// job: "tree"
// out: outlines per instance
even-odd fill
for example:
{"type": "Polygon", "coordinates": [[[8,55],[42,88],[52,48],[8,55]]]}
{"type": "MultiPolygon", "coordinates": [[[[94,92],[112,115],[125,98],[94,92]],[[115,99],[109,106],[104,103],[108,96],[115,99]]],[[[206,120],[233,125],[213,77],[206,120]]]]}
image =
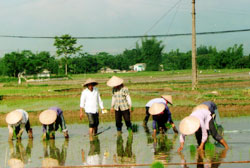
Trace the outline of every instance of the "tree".
{"type": "Polygon", "coordinates": [[[156,40],[158,39],[154,38],[149,39],[146,38],[142,39],[142,40],[140,49],[142,58],[143,58],[145,63],[146,63],[146,70],[151,71],[158,71],[159,69],[159,65],[161,64],[162,58],[162,52],[164,48],[164,45],[162,45],[162,41],[158,41],[156,40]]]}
{"type": "Polygon", "coordinates": [[[17,77],[18,75],[18,73],[23,72],[25,69],[26,59],[24,55],[18,52],[13,52],[5,54],[5,55],[3,59],[6,69],[6,74],[9,76],[17,77]]]}
{"type": "Polygon", "coordinates": [[[54,47],[55,45],[57,49],[56,53],[57,51],[58,56],[62,56],[64,57],[65,67],[65,74],[66,76],[68,72],[67,67],[68,69],[68,57],[72,56],[72,55],[77,53],[77,52],[81,51],[82,45],[78,46],[76,46],[77,40],[78,39],[74,38],[67,34],[66,34],[59,37],[56,36],[55,38],[54,47]]]}

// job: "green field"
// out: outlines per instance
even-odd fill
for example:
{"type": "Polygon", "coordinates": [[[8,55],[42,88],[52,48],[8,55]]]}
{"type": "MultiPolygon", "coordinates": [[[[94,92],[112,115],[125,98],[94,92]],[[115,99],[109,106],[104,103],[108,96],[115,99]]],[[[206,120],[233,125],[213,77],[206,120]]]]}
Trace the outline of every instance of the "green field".
{"type": "Polygon", "coordinates": [[[129,88],[134,109],[134,114],[138,114],[142,118],[144,114],[143,108],[148,101],[153,98],[158,97],[163,94],[171,94],[173,97],[174,105],[170,107],[174,117],[179,119],[190,113],[194,106],[204,101],[209,100],[215,101],[222,116],[231,116],[250,115],[250,69],[241,69],[237,70],[205,70],[199,71],[199,82],[198,89],[193,91],[191,89],[191,70],[158,72],[148,72],[109,74],[91,74],[71,75],[69,80],[64,80],[60,81],[56,80],[49,81],[28,83],[24,82],[20,85],[17,84],[17,80],[12,78],[9,82],[5,76],[4,80],[0,79],[0,81],[5,81],[0,83],[0,113],[3,115],[8,112],[15,109],[20,108],[27,110],[29,112],[39,112],[53,106],[59,106],[66,112],[78,115],[80,95],[83,88],[82,85],[88,77],[94,78],[100,83],[98,86],[105,106],[108,110],[110,108],[111,98],[111,88],[106,86],[106,82],[113,74],[121,77],[125,80],[125,85],[129,88]]]}

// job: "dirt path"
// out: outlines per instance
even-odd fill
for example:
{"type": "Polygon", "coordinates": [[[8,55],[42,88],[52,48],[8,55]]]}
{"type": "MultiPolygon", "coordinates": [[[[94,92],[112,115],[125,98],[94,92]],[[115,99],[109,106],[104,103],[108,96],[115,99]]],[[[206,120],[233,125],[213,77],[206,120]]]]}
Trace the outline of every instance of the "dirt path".
{"type": "MultiPolygon", "coordinates": [[[[126,83],[132,83],[151,82],[160,82],[164,81],[183,80],[190,80],[191,82],[191,74],[189,75],[180,75],[176,74],[178,75],[164,76],[156,76],[158,77],[150,76],[140,76],[132,77],[134,76],[128,77],[123,77],[126,83]]],[[[250,76],[248,72],[241,72],[237,73],[224,73],[204,74],[198,74],[198,79],[202,80],[207,79],[211,79],[230,78],[238,78],[249,79],[250,81],[250,76]]],[[[35,82],[30,82],[30,84],[39,84],[60,85],[63,83],[65,85],[80,85],[84,83],[86,79],[84,77],[83,79],[65,80],[60,80],[56,81],[56,80],[51,81],[35,82]]],[[[109,79],[107,78],[97,78],[95,79],[99,81],[99,83],[107,83],[105,82],[109,79]]]]}

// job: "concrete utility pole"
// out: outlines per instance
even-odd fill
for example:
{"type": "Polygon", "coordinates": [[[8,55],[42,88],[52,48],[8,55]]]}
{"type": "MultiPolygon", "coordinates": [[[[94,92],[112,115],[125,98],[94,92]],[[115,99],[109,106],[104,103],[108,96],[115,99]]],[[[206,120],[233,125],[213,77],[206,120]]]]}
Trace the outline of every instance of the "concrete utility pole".
{"type": "Polygon", "coordinates": [[[196,52],[196,28],[195,13],[196,15],[195,10],[195,0],[192,0],[192,90],[195,90],[197,86],[198,81],[197,78],[197,69],[196,52]]]}

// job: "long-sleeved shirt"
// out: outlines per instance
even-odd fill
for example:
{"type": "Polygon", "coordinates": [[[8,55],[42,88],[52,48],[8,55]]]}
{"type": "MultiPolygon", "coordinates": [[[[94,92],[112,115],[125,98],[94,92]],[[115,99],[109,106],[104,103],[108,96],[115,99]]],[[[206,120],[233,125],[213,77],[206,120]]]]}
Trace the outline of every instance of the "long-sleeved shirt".
{"type": "Polygon", "coordinates": [[[120,109],[122,111],[124,111],[128,109],[132,106],[132,102],[130,97],[129,94],[128,88],[124,87],[123,87],[120,89],[113,88],[112,92],[113,96],[112,94],[112,100],[111,107],[118,111],[120,109]]]}
{"type": "Polygon", "coordinates": [[[13,128],[19,126],[20,124],[20,128],[23,129],[24,129],[26,124],[28,120],[28,114],[25,110],[21,109],[17,109],[18,112],[22,113],[22,117],[21,121],[16,124],[10,125],[8,125],[9,131],[9,132],[13,132],[13,128]]]}
{"type": "Polygon", "coordinates": [[[165,103],[163,103],[165,106],[165,110],[163,111],[164,112],[158,115],[153,115],[153,121],[152,126],[153,124],[153,129],[156,129],[156,123],[164,124],[168,122],[172,124],[173,122],[172,118],[171,113],[166,103],[166,100],[165,103]]]}
{"type": "Polygon", "coordinates": [[[100,96],[100,94],[97,88],[96,89],[94,86],[93,91],[91,91],[87,88],[82,91],[80,102],[80,107],[84,109],[86,113],[91,113],[93,114],[98,113],[98,104],[102,110],[103,108],[104,110],[103,103],[103,102],[100,96]]]}
{"type": "MultiPolygon", "coordinates": [[[[209,130],[209,122],[212,118],[211,116],[211,112],[209,110],[205,109],[199,109],[197,110],[192,112],[190,116],[192,116],[198,118],[200,121],[200,126],[202,133],[202,138],[201,142],[206,142],[207,138],[208,138],[208,134],[207,130],[209,130]]],[[[186,135],[182,134],[180,136],[180,142],[184,142],[185,140],[185,136],[186,135]]]]}
{"type": "MultiPolygon", "coordinates": [[[[53,110],[57,112],[57,117],[55,122],[48,126],[49,127],[53,125],[54,123],[55,125],[55,129],[54,127],[50,129],[54,129],[57,130],[60,124],[61,128],[62,126],[62,131],[65,132],[67,131],[66,123],[63,116],[63,111],[58,107],[52,107],[50,108],[49,109],[49,110],[53,110]]],[[[47,131],[47,125],[43,125],[43,133],[46,133],[47,131]]]]}
{"type": "Polygon", "coordinates": [[[146,107],[150,107],[155,103],[161,103],[166,105],[166,100],[163,98],[156,98],[152,99],[149,101],[148,102],[146,105],[146,107]]]}

